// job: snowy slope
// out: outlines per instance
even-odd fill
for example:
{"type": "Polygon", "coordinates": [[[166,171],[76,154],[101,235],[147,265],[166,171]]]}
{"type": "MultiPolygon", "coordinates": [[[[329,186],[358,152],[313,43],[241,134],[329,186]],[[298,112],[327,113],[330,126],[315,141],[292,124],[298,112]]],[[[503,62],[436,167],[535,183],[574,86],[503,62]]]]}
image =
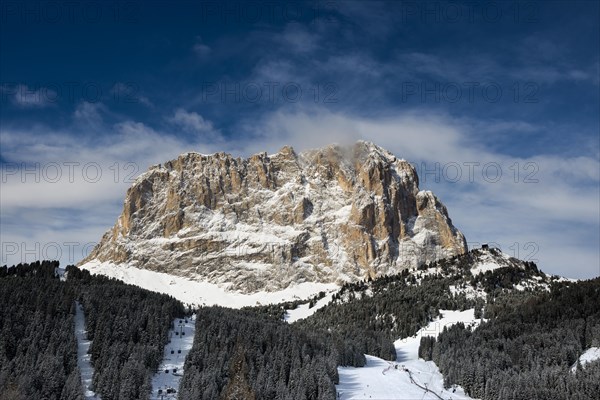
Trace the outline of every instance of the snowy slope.
{"type": "MultiPolygon", "coordinates": [[[[591,347],[582,354],[579,358],[579,362],[584,369],[586,364],[597,360],[600,359],[600,348],[598,347],[591,347]]],[[[577,368],[577,363],[574,363],[576,364],[572,367],[571,372],[576,372],[577,368]]]]}
{"type": "Polygon", "coordinates": [[[149,400],[159,400],[176,399],[179,391],[180,380],[182,378],[185,359],[192,347],[196,325],[195,315],[186,319],[175,319],[173,323],[174,329],[169,331],[170,339],[170,343],[165,347],[163,361],[152,380],[152,393],[149,400]],[[167,389],[175,389],[175,393],[167,394],[167,389]],[[159,395],[159,390],[163,391],[159,395]]]}
{"type": "Polygon", "coordinates": [[[309,303],[299,305],[296,309],[286,310],[286,315],[285,313],[284,319],[286,322],[291,323],[298,321],[298,320],[306,318],[314,314],[318,309],[322,308],[328,304],[331,300],[333,296],[334,292],[331,292],[321,299],[317,301],[315,305],[311,308],[309,308],[309,303]]]}
{"type": "Polygon", "coordinates": [[[474,276],[503,267],[515,264],[511,261],[511,257],[504,253],[500,252],[498,256],[489,251],[484,251],[482,250],[479,255],[478,259],[471,269],[471,274],[474,276]]]}
{"type": "Polygon", "coordinates": [[[425,361],[418,358],[418,350],[421,336],[430,336],[437,337],[444,327],[453,325],[459,322],[478,326],[481,321],[474,318],[474,309],[462,312],[454,311],[440,310],[442,317],[420,330],[415,336],[398,340],[394,343],[396,348],[397,358],[396,362],[389,362],[373,356],[367,356],[367,365],[361,368],[347,367],[338,368],[340,383],[336,386],[339,398],[344,400],[357,399],[403,400],[408,399],[439,399],[438,395],[445,399],[472,399],[459,387],[448,390],[443,389],[443,377],[435,363],[431,361],[425,361]],[[428,388],[429,393],[417,385],[428,388]]]}
{"type": "Polygon", "coordinates": [[[109,263],[102,263],[94,261],[81,266],[94,274],[98,274],[118,279],[130,284],[136,285],[145,289],[170,295],[183,302],[194,305],[219,305],[234,308],[240,308],[246,306],[254,306],[262,304],[278,303],[310,297],[322,291],[331,291],[339,287],[334,284],[312,283],[304,283],[291,286],[283,290],[274,292],[260,292],[249,294],[229,291],[224,287],[208,282],[194,281],[181,277],[153,271],[109,263]]]}
{"type": "Polygon", "coordinates": [[[91,341],[87,339],[87,332],[85,328],[85,318],[83,309],[80,303],[76,303],[75,332],[78,346],[77,348],[78,362],[83,388],[85,399],[90,399],[100,400],[100,396],[96,394],[90,389],[92,382],[94,370],[91,361],[91,356],[87,353],[91,344],[91,341]]]}

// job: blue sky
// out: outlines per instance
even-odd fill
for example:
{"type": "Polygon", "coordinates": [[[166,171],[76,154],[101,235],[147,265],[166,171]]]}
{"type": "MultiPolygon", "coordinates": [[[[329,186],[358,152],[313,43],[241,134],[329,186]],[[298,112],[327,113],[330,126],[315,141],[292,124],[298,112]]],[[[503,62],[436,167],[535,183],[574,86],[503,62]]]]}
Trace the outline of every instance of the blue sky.
{"type": "Polygon", "coordinates": [[[78,261],[114,222],[121,210],[124,194],[132,179],[151,165],[169,160],[186,151],[212,152],[224,150],[243,157],[259,151],[274,152],[287,143],[300,150],[336,142],[342,144],[361,139],[373,141],[415,164],[421,176],[421,188],[433,190],[446,204],[453,219],[472,245],[491,241],[513,256],[535,260],[547,272],[578,278],[600,276],[600,196],[599,3],[595,1],[507,1],[493,2],[429,1],[210,1],[26,2],[6,0],[0,7],[0,131],[2,264],[58,256],[65,263],[78,261]]]}

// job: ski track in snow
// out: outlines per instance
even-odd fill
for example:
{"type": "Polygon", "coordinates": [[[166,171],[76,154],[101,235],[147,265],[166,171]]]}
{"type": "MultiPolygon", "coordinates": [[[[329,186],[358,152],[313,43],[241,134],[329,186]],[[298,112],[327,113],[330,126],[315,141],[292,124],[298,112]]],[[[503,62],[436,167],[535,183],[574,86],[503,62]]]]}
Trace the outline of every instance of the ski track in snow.
{"type": "Polygon", "coordinates": [[[178,318],[173,321],[174,329],[169,331],[170,341],[165,347],[164,351],[163,360],[157,372],[152,379],[152,393],[149,400],[167,400],[176,399],[179,393],[179,387],[183,374],[183,370],[185,359],[192,347],[195,334],[196,315],[192,316],[184,319],[178,318]],[[177,390],[172,394],[166,394],[168,387],[177,390]],[[162,389],[162,395],[157,392],[162,389]],[[181,335],[182,331],[186,335],[181,335]],[[170,354],[172,350],[175,354],[170,354]],[[176,369],[176,374],[172,371],[176,369]],[[168,374],[164,370],[169,370],[168,374]],[[181,353],[177,352],[181,349],[181,353]],[[176,332],[180,333],[178,336],[176,332]]]}
{"type": "Polygon", "coordinates": [[[423,328],[414,336],[394,342],[398,359],[394,362],[389,362],[376,357],[366,355],[367,363],[363,368],[347,367],[338,367],[340,382],[336,387],[339,400],[362,399],[393,400],[439,400],[438,394],[442,399],[467,400],[473,399],[465,394],[463,389],[457,386],[455,391],[451,388],[447,391],[443,386],[443,377],[435,363],[418,358],[418,352],[421,336],[428,336],[437,337],[444,327],[453,325],[459,322],[476,326],[482,321],[474,318],[474,309],[462,311],[456,311],[440,310],[442,317],[423,328]],[[426,392],[411,382],[411,374],[415,382],[433,392],[426,392]]]}
{"type": "Polygon", "coordinates": [[[91,363],[91,355],[87,354],[92,341],[87,339],[87,332],[85,328],[85,317],[83,308],[81,304],[76,303],[75,330],[77,341],[77,348],[78,362],[84,394],[84,398],[87,399],[99,400],[102,398],[89,389],[92,384],[94,369],[91,363]]]}

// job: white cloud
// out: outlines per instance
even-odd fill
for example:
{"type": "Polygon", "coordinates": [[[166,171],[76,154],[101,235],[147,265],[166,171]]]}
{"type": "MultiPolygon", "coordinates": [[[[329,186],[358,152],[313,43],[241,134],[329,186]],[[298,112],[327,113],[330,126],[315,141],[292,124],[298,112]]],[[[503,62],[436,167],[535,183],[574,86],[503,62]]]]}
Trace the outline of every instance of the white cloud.
{"type": "Polygon", "coordinates": [[[204,119],[202,116],[195,112],[189,112],[183,109],[177,109],[172,117],[168,119],[173,125],[180,128],[185,132],[197,135],[205,140],[209,139],[213,140],[222,138],[219,131],[215,129],[211,121],[204,119]]]}
{"type": "Polygon", "coordinates": [[[295,53],[299,53],[299,54],[312,52],[318,49],[318,43],[319,37],[315,34],[307,30],[304,25],[297,23],[288,23],[280,37],[282,47],[283,46],[295,53]]]}
{"type": "Polygon", "coordinates": [[[77,105],[73,114],[73,118],[76,123],[89,128],[99,128],[103,122],[103,118],[102,114],[106,113],[107,111],[106,107],[102,103],[98,102],[94,103],[86,102],[82,102],[77,105]]]}
{"type": "Polygon", "coordinates": [[[212,152],[213,148],[200,141],[185,140],[164,132],[159,132],[141,123],[133,121],[125,121],[106,128],[102,135],[80,135],[77,131],[59,132],[37,130],[33,132],[3,129],[0,138],[4,162],[2,171],[1,212],[10,214],[13,210],[24,207],[41,209],[55,207],[89,210],[100,204],[122,200],[125,192],[135,177],[146,170],[149,166],[175,158],[183,152],[194,151],[212,152]]]}

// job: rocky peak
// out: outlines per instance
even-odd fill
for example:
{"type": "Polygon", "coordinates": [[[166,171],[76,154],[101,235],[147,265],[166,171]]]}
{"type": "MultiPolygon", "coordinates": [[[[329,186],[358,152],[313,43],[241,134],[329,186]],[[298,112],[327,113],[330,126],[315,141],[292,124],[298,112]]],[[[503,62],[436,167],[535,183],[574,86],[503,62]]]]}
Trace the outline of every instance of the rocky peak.
{"type": "Polygon", "coordinates": [[[242,160],[222,152],[209,155],[186,153],[171,161],[151,168],[137,179],[127,193],[122,214],[113,228],[108,231],[84,263],[91,260],[124,264],[216,283],[241,291],[276,290],[301,282],[339,282],[392,273],[436,259],[463,253],[466,249],[464,237],[452,224],[445,206],[430,192],[419,191],[416,171],[409,163],[370,142],[360,141],[351,146],[332,145],[298,154],[288,145],[275,154],[259,153],[242,160]]]}

